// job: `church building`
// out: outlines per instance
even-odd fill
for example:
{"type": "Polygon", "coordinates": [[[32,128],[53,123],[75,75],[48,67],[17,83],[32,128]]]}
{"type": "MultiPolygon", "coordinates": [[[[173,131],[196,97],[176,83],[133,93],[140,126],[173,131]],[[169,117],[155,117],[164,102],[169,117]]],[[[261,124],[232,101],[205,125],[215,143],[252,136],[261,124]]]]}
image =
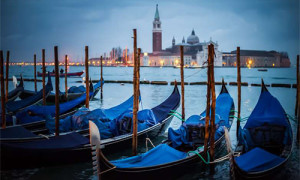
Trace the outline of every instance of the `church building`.
{"type": "Polygon", "coordinates": [[[162,47],[162,28],[158,9],[158,5],[156,5],[156,10],[153,23],[152,36],[152,53],[144,53],[143,58],[141,65],[146,66],[180,66],[180,46],[184,46],[184,65],[188,67],[198,67],[202,66],[205,61],[207,61],[208,55],[208,45],[212,43],[215,47],[215,66],[222,66],[222,53],[218,49],[218,44],[210,39],[210,41],[206,42],[200,42],[198,37],[193,29],[191,33],[188,37],[186,42],[184,36],[180,43],[176,44],[175,36],[172,40],[171,46],[163,50],[162,47]]]}

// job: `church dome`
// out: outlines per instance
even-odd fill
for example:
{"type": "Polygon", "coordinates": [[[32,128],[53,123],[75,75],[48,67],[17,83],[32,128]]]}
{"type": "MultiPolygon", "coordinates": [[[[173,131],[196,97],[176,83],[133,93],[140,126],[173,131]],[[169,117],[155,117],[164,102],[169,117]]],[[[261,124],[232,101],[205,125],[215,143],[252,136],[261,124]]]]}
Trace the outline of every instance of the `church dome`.
{"type": "Polygon", "coordinates": [[[196,37],[194,30],[193,30],[191,34],[187,39],[187,43],[190,44],[195,44],[199,43],[199,39],[197,35],[196,37]]]}

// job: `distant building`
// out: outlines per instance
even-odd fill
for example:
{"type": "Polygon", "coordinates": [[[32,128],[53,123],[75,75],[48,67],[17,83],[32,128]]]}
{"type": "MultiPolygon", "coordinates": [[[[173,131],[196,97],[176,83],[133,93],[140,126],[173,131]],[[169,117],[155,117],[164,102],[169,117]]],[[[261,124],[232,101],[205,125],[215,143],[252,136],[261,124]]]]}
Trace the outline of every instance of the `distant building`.
{"type": "MultiPolygon", "coordinates": [[[[290,61],[288,56],[286,52],[267,51],[255,50],[240,50],[240,53],[241,67],[290,67],[290,61]]],[[[222,58],[223,62],[223,66],[236,66],[236,51],[232,51],[228,53],[223,53],[223,57],[222,58]]]]}
{"type": "Polygon", "coordinates": [[[215,66],[222,66],[222,53],[218,49],[218,44],[211,40],[208,42],[200,42],[198,37],[193,29],[190,36],[188,36],[186,43],[183,36],[182,42],[177,44],[174,36],[172,40],[172,45],[164,50],[162,48],[162,30],[160,18],[159,16],[158,5],[156,5],[156,10],[153,23],[152,37],[153,39],[153,46],[152,53],[144,53],[141,57],[141,66],[180,66],[180,46],[184,46],[184,65],[189,66],[201,66],[207,59],[207,46],[211,43],[215,45],[215,51],[216,55],[215,62],[215,66]]]}

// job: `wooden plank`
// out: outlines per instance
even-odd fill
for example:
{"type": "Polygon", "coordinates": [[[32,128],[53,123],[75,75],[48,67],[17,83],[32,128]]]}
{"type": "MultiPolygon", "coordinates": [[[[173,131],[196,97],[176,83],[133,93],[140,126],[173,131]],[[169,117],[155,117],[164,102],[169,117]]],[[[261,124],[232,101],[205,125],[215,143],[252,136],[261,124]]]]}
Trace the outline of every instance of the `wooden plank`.
{"type": "Polygon", "coordinates": [[[86,104],[85,102],[86,108],[89,108],[89,65],[88,61],[89,63],[88,46],[85,46],[85,75],[86,79],[85,77],[86,89],[86,104]]]}
{"type": "Polygon", "coordinates": [[[238,138],[238,133],[240,132],[238,132],[240,125],[240,120],[241,104],[241,79],[240,64],[240,47],[237,47],[236,55],[237,61],[237,77],[238,93],[238,113],[237,118],[238,116],[237,123],[236,135],[238,138]]]}
{"type": "Polygon", "coordinates": [[[45,49],[42,49],[42,76],[43,90],[43,105],[46,105],[46,96],[45,92],[46,94],[45,87],[45,77],[46,73],[45,62],[45,49]]]}
{"type": "Polygon", "coordinates": [[[133,113],[133,126],[132,143],[132,154],[134,157],[137,153],[137,116],[138,106],[137,102],[139,101],[135,100],[138,98],[137,93],[137,75],[138,77],[137,70],[137,65],[138,67],[137,58],[137,38],[136,29],[133,29],[133,34],[134,44],[133,42],[134,48],[133,46],[134,52],[134,64],[133,81],[133,88],[134,96],[133,113]]]}
{"type": "Polygon", "coordinates": [[[68,59],[68,55],[65,55],[65,97],[67,101],[68,93],[67,79],[67,75],[68,69],[67,71],[68,59]]]}

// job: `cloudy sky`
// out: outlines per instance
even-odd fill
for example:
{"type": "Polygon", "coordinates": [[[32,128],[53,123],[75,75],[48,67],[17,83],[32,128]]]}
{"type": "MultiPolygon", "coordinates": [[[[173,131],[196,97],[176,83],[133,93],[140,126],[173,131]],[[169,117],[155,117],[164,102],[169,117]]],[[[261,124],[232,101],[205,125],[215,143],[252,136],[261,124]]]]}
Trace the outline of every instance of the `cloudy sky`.
{"type": "Polygon", "coordinates": [[[52,61],[53,55],[53,46],[58,45],[61,60],[64,54],[68,54],[73,61],[81,61],[84,56],[84,46],[88,45],[90,50],[90,57],[97,57],[105,52],[109,52],[112,47],[121,46],[121,48],[127,47],[132,51],[132,29],[137,27],[138,39],[138,46],[142,48],[144,52],[152,52],[152,23],[154,16],[156,3],[158,3],[163,33],[163,48],[170,47],[173,35],[177,42],[188,36],[194,28],[201,41],[207,41],[211,38],[219,43],[219,49],[223,51],[234,51],[238,45],[243,49],[287,51],[293,64],[295,64],[295,58],[299,51],[299,0],[183,0],[86,0],[1,0],[1,50],[11,50],[11,61],[32,61],[34,52],[40,58],[42,48],[46,49],[47,61],[52,61]]]}

